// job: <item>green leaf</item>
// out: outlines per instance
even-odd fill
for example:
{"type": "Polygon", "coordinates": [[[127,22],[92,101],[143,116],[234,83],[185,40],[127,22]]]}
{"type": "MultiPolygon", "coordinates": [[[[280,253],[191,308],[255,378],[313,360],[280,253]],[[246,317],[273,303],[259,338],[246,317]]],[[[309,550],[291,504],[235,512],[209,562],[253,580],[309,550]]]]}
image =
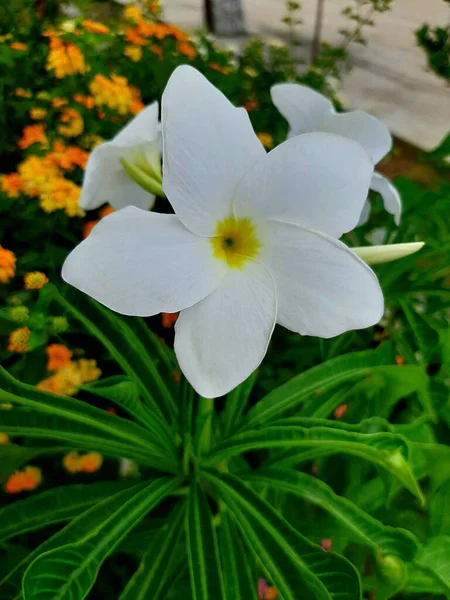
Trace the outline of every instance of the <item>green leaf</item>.
{"type": "MultiPolygon", "coordinates": [[[[6,481],[12,473],[20,468],[21,466],[38,457],[46,455],[51,455],[64,452],[68,449],[64,447],[44,447],[30,448],[24,447],[11,443],[4,446],[0,446],[0,481],[6,481]]],[[[0,423],[3,419],[3,416],[0,412],[0,423]]]]}
{"type": "Polygon", "coordinates": [[[12,436],[29,436],[33,438],[40,438],[58,441],[67,444],[68,448],[96,451],[108,456],[119,458],[129,458],[141,464],[146,464],[160,470],[176,471],[177,467],[175,462],[170,461],[163,456],[155,453],[152,447],[145,449],[141,444],[137,445],[131,435],[127,442],[120,436],[109,434],[94,424],[81,423],[74,419],[29,409],[28,407],[17,407],[2,414],[0,424],[0,431],[12,436]]]}
{"type": "Polygon", "coordinates": [[[227,597],[234,599],[258,600],[257,587],[257,575],[252,563],[246,553],[239,531],[232,519],[228,509],[222,506],[220,512],[219,547],[225,588],[227,597]]]}
{"type": "Polygon", "coordinates": [[[377,551],[382,555],[395,555],[406,561],[411,561],[416,555],[418,548],[418,542],[408,531],[383,525],[380,521],[372,517],[345,498],[338,496],[327,484],[308,474],[288,469],[274,469],[262,469],[243,474],[244,481],[269,486],[302,498],[319,506],[334,516],[344,525],[352,531],[361,542],[377,551]]]}
{"type": "Polygon", "coordinates": [[[118,375],[83,385],[81,389],[112,402],[125,411],[137,421],[145,427],[149,427],[153,430],[153,423],[154,415],[140,399],[140,390],[138,385],[131,379],[125,376],[118,375]]]}
{"type": "Polygon", "coordinates": [[[204,460],[204,465],[213,465],[252,450],[282,448],[285,452],[269,462],[269,466],[291,464],[320,457],[341,453],[359,457],[390,473],[400,480],[405,487],[423,503],[423,496],[406,457],[408,452],[407,442],[402,436],[390,433],[363,434],[345,430],[338,425],[334,428],[322,426],[308,428],[297,426],[271,426],[256,430],[236,434],[216,446],[204,460]],[[292,450],[299,450],[298,455],[292,450]]]}
{"type": "Polygon", "coordinates": [[[441,582],[438,577],[426,568],[422,567],[415,562],[407,565],[407,581],[404,590],[406,593],[419,595],[428,594],[446,594],[448,598],[448,590],[441,582]]]}
{"type": "Polygon", "coordinates": [[[282,600],[358,600],[361,596],[359,577],[354,566],[343,557],[331,553],[327,553],[299,533],[264,500],[236,477],[208,469],[203,472],[204,477],[214,486],[222,501],[231,512],[246,542],[247,546],[253,553],[270,580],[277,589],[282,600]]]}
{"type": "MultiPolygon", "coordinates": [[[[59,599],[78,600],[85,598],[94,583],[101,564],[133,527],[151,510],[156,506],[180,483],[168,477],[158,479],[140,488],[128,501],[105,512],[103,520],[86,532],[75,541],[48,551],[40,555],[28,568],[23,579],[23,590],[24,600],[55,600],[59,599]]],[[[81,518],[86,519],[86,513],[81,518]]]]}
{"type": "Polygon", "coordinates": [[[271,392],[254,406],[248,413],[242,427],[243,431],[270,422],[282,416],[287,412],[297,409],[311,396],[316,393],[322,393],[336,386],[352,380],[358,380],[371,374],[372,368],[381,365],[394,364],[394,358],[391,344],[384,344],[377,349],[349,354],[332,359],[297,376],[271,392]]]}
{"type": "Polygon", "coordinates": [[[450,542],[450,536],[440,536],[433,538],[423,547],[423,551],[418,558],[417,562],[420,566],[429,570],[440,582],[447,589],[447,595],[450,590],[450,556],[449,552],[450,542]]]}
{"type": "Polygon", "coordinates": [[[183,532],[183,520],[186,506],[181,505],[176,508],[166,524],[155,537],[150,548],[144,555],[136,572],[130,580],[122,594],[119,600],[146,600],[150,598],[154,600],[164,600],[167,592],[180,569],[184,566],[186,559],[185,553],[180,553],[177,546],[183,532]]]}
{"type": "MultiPolygon", "coordinates": [[[[124,371],[128,375],[140,386],[142,397],[156,414],[164,415],[168,419],[174,419],[177,413],[177,407],[173,396],[158,369],[157,361],[149,354],[148,339],[152,337],[151,331],[147,334],[143,343],[129,323],[133,323],[134,319],[128,319],[112,312],[82,293],[72,288],[65,288],[64,298],[53,286],[53,298],[62,308],[66,310],[82,324],[110,353],[124,371]]],[[[139,325],[140,334],[143,330],[139,325]]],[[[159,417],[162,423],[165,421],[159,417]]]]}
{"type": "Polygon", "coordinates": [[[225,403],[225,408],[223,412],[223,437],[227,437],[238,424],[242,414],[244,412],[248,400],[257,378],[257,370],[252,375],[229,393],[226,398],[225,403]]]}
{"type": "Polygon", "coordinates": [[[439,334],[427,321],[421,314],[413,310],[409,302],[404,301],[400,301],[400,304],[405,316],[410,329],[415,337],[417,344],[425,360],[428,361],[431,355],[436,348],[439,342],[439,334]]]}
{"type": "Polygon", "coordinates": [[[193,481],[190,488],[186,520],[186,537],[188,560],[191,579],[192,596],[194,600],[221,600],[226,598],[223,581],[216,536],[211,511],[206,497],[198,482],[193,481]]]}
{"type": "Polygon", "coordinates": [[[127,481],[121,482],[101,482],[89,484],[81,484],[69,485],[53,489],[7,505],[0,510],[0,543],[12,537],[57,523],[70,520],[97,503],[124,489],[128,488],[131,484],[127,481]]]}
{"type": "Polygon", "coordinates": [[[430,511],[430,528],[432,536],[446,535],[450,536],[450,480],[447,480],[435,493],[431,499],[429,511],[430,511]]]}
{"type": "MultiPolygon", "coordinates": [[[[107,413],[86,403],[69,397],[56,395],[41,391],[34,386],[22,383],[13,378],[7,371],[0,367],[0,401],[28,408],[57,417],[60,417],[73,424],[74,429],[81,430],[85,428],[98,431],[99,437],[105,437],[115,440],[121,445],[132,446],[158,456],[170,456],[170,450],[162,451],[161,446],[151,439],[147,430],[131,421],[107,413]]],[[[0,427],[4,427],[2,422],[7,420],[9,414],[14,413],[20,409],[16,408],[11,411],[2,411],[5,417],[0,423],[0,427]]],[[[172,439],[172,459],[175,460],[175,451],[172,439]]]]}

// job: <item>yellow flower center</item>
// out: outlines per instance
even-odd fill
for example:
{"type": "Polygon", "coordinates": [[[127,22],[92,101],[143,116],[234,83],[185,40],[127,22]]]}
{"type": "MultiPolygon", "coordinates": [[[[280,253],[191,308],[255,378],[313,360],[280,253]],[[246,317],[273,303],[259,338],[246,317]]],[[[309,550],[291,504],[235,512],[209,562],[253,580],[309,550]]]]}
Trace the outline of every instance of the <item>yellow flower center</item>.
{"type": "Polygon", "coordinates": [[[258,255],[261,245],[256,233],[256,228],[249,218],[237,219],[234,217],[229,217],[217,223],[215,236],[211,238],[210,242],[212,246],[214,257],[225,261],[230,268],[242,268],[247,261],[254,258],[258,255]]]}

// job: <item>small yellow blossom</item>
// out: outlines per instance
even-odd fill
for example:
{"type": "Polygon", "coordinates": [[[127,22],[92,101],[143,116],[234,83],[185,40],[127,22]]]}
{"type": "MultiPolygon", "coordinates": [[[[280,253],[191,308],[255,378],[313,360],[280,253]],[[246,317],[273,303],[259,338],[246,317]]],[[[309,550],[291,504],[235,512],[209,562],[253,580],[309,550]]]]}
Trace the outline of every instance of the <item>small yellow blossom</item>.
{"type": "Polygon", "coordinates": [[[105,35],[109,33],[109,27],[101,23],[89,20],[84,20],[82,23],[83,28],[87,31],[92,33],[97,34],[105,35]]]}
{"type": "Polygon", "coordinates": [[[67,98],[61,97],[56,97],[52,99],[52,107],[55,108],[59,108],[63,106],[68,104],[68,102],[67,98]]]}
{"type": "Polygon", "coordinates": [[[0,43],[2,43],[6,41],[12,37],[12,35],[13,34],[10,33],[0,36],[0,43]]]}
{"type": "Polygon", "coordinates": [[[72,395],[76,394],[80,386],[84,383],[98,379],[102,373],[98,368],[95,360],[80,359],[76,361],[71,361],[64,367],[59,370],[53,375],[40,382],[37,386],[39,389],[59,395],[72,395]]]}
{"type": "Polygon", "coordinates": [[[101,466],[103,462],[103,458],[99,453],[91,452],[81,456],[78,452],[71,452],[63,457],[63,466],[68,472],[73,474],[81,472],[90,473],[96,472],[101,466]]]}
{"type": "Polygon", "coordinates": [[[132,61],[137,62],[141,60],[143,53],[141,46],[127,45],[124,50],[124,54],[132,60],[132,61]]]}
{"type": "Polygon", "coordinates": [[[41,147],[45,147],[48,145],[48,141],[47,137],[45,133],[45,126],[42,124],[32,124],[24,127],[22,136],[18,143],[19,148],[26,149],[36,143],[40,143],[41,147]]]}
{"type": "Polygon", "coordinates": [[[7,445],[9,442],[9,436],[5,433],[0,432],[0,445],[7,445]]]}
{"type": "Polygon", "coordinates": [[[17,329],[10,333],[9,338],[8,347],[8,351],[10,352],[25,353],[29,351],[30,329],[27,327],[22,327],[17,329]]]}
{"type": "Polygon", "coordinates": [[[23,188],[23,183],[22,179],[18,173],[11,173],[6,175],[0,176],[0,189],[10,198],[18,198],[23,188]]]}
{"type": "Polygon", "coordinates": [[[48,371],[58,371],[65,367],[70,363],[72,356],[72,351],[64,345],[54,343],[49,345],[46,349],[47,359],[47,367],[46,367],[48,371]]]}
{"type": "Polygon", "coordinates": [[[32,95],[31,91],[23,89],[24,88],[16,88],[14,91],[14,95],[18,97],[26,98],[30,98],[33,96],[32,95]]]}
{"type": "Polygon", "coordinates": [[[39,204],[44,212],[51,213],[62,208],[69,217],[83,216],[84,212],[79,205],[79,198],[81,190],[79,186],[63,177],[57,177],[52,180],[48,181],[46,186],[41,189],[39,196],[39,204]]]}
{"type": "Polygon", "coordinates": [[[78,93],[73,96],[74,100],[80,104],[82,104],[85,108],[90,109],[94,108],[95,104],[95,100],[92,96],[84,95],[78,93]]]}
{"type": "Polygon", "coordinates": [[[266,149],[270,149],[273,148],[273,138],[271,134],[262,132],[257,134],[257,136],[259,139],[261,143],[266,149]]]}
{"type": "Polygon", "coordinates": [[[16,258],[13,252],[4,248],[0,245],[0,283],[8,283],[13,278],[15,274],[16,258]]]}
{"type": "Polygon", "coordinates": [[[26,51],[28,48],[29,47],[25,44],[20,42],[13,42],[9,44],[9,46],[10,48],[16,51],[26,51]]]}
{"type": "Polygon", "coordinates": [[[55,76],[60,79],[79,73],[84,74],[87,70],[83,55],[79,49],[75,44],[60,39],[56,37],[50,38],[49,53],[47,59],[47,63],[46,67],[48,71],[53,71],[55,76]]]}
{"type": "Polygon", "coordinates": [[[24,278],[25,289],[29,290],[40,289],[49,281],[47,277],[44,273],[37,271],[33,271],[35,272],[30,272],[25,275],[24,278]]]}
{"type": "Polygon", "coordinates": [[[60,134],[66,137],[75,137],[80,136],[84,129],[84,124],[83,119],[80,114],[76,109],[70,108],[65,108],[59,120],[65,125],[60,125],[56,128],[60,134]]]}
{"type": "Polygon", "coordinates": [[[47,113],[47,110],[43,108],[38,107],[34,107],[29,110],[31,119],[36,120],[40,120],[44,119],[47,113]]]}
{"type": "Polygon", "coordinates": [[[135,99],[133,91],[128,84],[128,80],[124,77],[120,76],[116,74],[112,74],[110,79],[98,73],[91,82],[89,87],[91,92],[94,97],[96,106],[105,106],[118,112],[123,115],[127,114],[130,110],[132,103],[135,99]]]}
{"type": "Polygon", "coordinates": [[[29,309],[25,306],[14,306],[9,308],[8,315],[11,320],[15,322],[19,322],[21,323],[27,321],[29,317],[29,309]]]}
{"type": "Polygon", "coordinates": [[[128,6],[124,8],[123,13],[123,17],[127,20],[132,22],[137,23],[142,20],[143,17],[141,9],[137,6],[133,5],[132,6],[128,6]]]}
{"type": "Polygon", "coordinates": [[[28,466],[22,471],[17,471],[10,476],[5,485],[5,492],[12,494],[19,493],[23,491],[32,491],[41,483],[42,479],[41,471],[36,467],[28,466]]]}

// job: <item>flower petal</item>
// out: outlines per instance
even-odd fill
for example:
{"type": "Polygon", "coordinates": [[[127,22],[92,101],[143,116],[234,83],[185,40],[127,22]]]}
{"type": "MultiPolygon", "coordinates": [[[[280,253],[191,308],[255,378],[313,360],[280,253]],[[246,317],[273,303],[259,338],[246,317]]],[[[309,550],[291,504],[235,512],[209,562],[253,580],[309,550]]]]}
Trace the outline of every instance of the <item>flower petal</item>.
{"type": "Polygon", "coordinates": [[[272,86],[271,91],[271,95],[273,103],[288,122],[290,127],[289,137],[309,132],[321,131],[320,125],[326,114],[333,110],[332,102],[324,96],[316,91],[306,86],[293,83],[284,83],[272,86]]]}
{"type": "Polygon", "coordinates": [[[324,234],[285,223],[269,222],[267,226],[266,236],[270,242],[264,246],[261,261],[270,269],[276,284],[278,304],[278,313],[277,322],[292,331],[307,335],[329,338],[350,330],[366,328],[377,323],[383,315],[383,297],[379,283],[373,271],[344,244],[324,234]]]}
{"type": "Polygon", "coordinates": [[[139,144],[156,139],[158,134],[158,117],[159,107],[157,102],[153,102],[136,115],[112,140],[115,146],[121,147],[139,144]]]}
{"type": "Polygon", "coordinates": [[[169,81],[163,95],[162,120],[163,150],[163,188],[177,215],[190,230],[199,235],[213,235],[217,221],[230,216],[232,202],[238,183],[257,161],[266,153],[254,132],[245,110],[235,108],[222,93],[209,83],[205,77],[190,66],[181,66],[176,69],[169,81]]]}
{"type": "Polygon", "coordinates": [[[355,110],[344,113],[337,113],[333,111],[327,114],[321,124],[319,130],[340,135],[353,140],[361,144],[372,159],[374,165],[378,163],[390,150],[392,146],[392,138],[388,128],[384,123],[366,112],[359,110],[355,110]]]}
{"type": "Polygon", "coordinates": [[[243,270],[238,269],[230,270],[217,290],[196,305],[181,312],[175,326],[175,349],[182,371],[199,394],[205,397],[217,397],[225,394],[245,380],[260,364],[265,355],[276,320],[276,296],[273,279],[266,268],[256,263],[248,263],[243,270]]]}
{"type": "Polygon", "coordinates": [[[122,166],[120,159],[127,151],[127,147],[116,147],[113,142],[106,142],[96,147],[91,154],[87,164],[79,203],[81,208],[85,210],[92,210],[107,202],[111,204],[117,210],[126,206],[131,205],[147,210],[154,205],[155,196],[147,192],[131,179],[122,166]]]}
{"type": "Polygon", "coordinates": [[[402,207],[401,198],[399,193],[392,183],[385,177],[379,173],[374,172],[371,181],[370,188],[380,194],[383,200],[385,210],[394,216],[394,220],[397,226],[401,223],[400,222],[402,207]]]}
{"type": "Polygon", "coordinates": [[[265,219],[273,218],[282,221],[289,222],[323,231],[337,237],[353,229],[357,224],[366,199],[373,169],[372,163],[364,149],[358,144],[342,137],[324,133],[309,133],[289,139],[269,153],[263,160],[258,162],[238,187],[234,209],[236,216],[265,219]]]}
{"type": "Polygon", "coordinates": [[[148,212],[130,206],[102,219],[85,240],[73,250],[63,265],[62,275],[64,280],[116,312],[127,315],[148,316],[163,312],[176,312],[199,302],[218,287],[226,271],[221,262],[214,259],[208,239],[197,237],[187,230],[175,215],[164,215],[148,212]]]}
{"type": "Polygon", "coordinates": [[[363,225],[367,223],[370,217],[371,211],[371,203],[369,199],[366,199],[366,201],[363,207],[359,220],[357,224],[358,227],[363,225]]]}

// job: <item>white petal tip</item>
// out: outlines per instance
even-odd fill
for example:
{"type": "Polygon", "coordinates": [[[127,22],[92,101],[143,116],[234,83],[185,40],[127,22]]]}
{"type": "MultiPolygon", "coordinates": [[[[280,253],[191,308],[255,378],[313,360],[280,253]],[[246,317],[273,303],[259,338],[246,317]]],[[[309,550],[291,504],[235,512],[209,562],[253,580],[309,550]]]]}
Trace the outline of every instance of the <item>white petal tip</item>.
{"type": "Polygon", "coordinates": [[[421,250],[425,243],[423,242],[415,242],[411,243],[395,244],[352,248],[353,252],[356,254],[369,265],[379,264],[393,261],[408,256],[421,250]]]}

